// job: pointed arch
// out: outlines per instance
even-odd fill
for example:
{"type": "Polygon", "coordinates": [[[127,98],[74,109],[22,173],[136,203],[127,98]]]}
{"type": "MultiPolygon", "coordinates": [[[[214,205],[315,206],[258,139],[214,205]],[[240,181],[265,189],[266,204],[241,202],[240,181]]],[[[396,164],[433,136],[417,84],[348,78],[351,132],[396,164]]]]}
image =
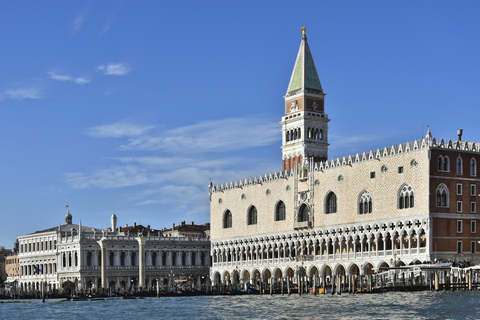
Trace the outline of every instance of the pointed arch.
{"type": "Polygon", "coordinates": [[[436,190],[436,206],[439,207],[449,207],[450,203],[449,202],[449,191],[447,186],[443,183],[442,183],[440,184],[439,184],[436,190]]]}
{"type": "Polygon", "coordinates": [[[324,210],[325,214],[337,213],[337,199],[336,194],[332,191],[328,191],[330,192],[327,192],[324,203],[325,203],[325,208],[324,210]]]}
{"type": "Polygon", "coordinates": [[[463,173],[463,160],[460,155],[459,157],[458,155],[456,162],[456,172],[458,175],[462,175],[463,173]]]}
{"type": "Polygon", "coordinates": [[[248,210],[247,215],[247,224],[249,225],[253,225],[257,224],[257,210],[255,206],[253,205],[251,205],[248,210]]]}
{"type": "Polygon", "coordinates": [[[232,215],[231,211],[227,209],[224,213],[223,218],[223,228],[232,228],[232,215]]]}
{"type": "Polygon", "coordinates": [[[359,214],[363,214],[372,213],[373,205],[372,201],[372,197],[369,191],[368,190],[364,190],[359,194],[358,201],[358,206],[357,213],[359,214]]]}
{"type": "Polygon", "coordinates": [[[310,216],[310,212],[309,208],[307,204],[303,203],[300,207],[298,212],[297,221],[300,222],[304,222],[309,221],[310,216]]]}
{"type": "Polygon", "coordinates": [[[285,203],[281,200],[280,200],[276,203],[275,208],[274,222],[275,221],[282,221],[286,219],[286,208],[285,203]]]}
{"type": "Polygon", "coordinates": [[[477,162],[475,158],[472,158],[470,162],[470,175],[473,176],[477,176],[477,162]]]}
{"type": "Polygon", "coordinates": [[[413,208],[414,206],[414,191],[412,186],[407,183],[405,183],[399,188],[397,199],[398,197],[398,209],[404,209],[413,208]]]}

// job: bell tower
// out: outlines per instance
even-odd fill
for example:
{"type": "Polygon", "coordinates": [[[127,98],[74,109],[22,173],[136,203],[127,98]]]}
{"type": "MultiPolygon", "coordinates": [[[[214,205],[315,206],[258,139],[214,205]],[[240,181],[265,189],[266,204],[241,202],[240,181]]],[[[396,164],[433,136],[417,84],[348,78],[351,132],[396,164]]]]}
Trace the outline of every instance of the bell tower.
{"type": "Polygon", "coordinates": [[[302,39],[285,98],[285,115],[280,123],[282,127],[282,170],[292,170],[296,161],[298,167],[311,156],[315,162],[328,160],[328,123],[330,120],[324,109],[324,99],[326,94],[323,91],[308,44],[306,34],[306,29],[303,25],[302,30],[302,39]]]}

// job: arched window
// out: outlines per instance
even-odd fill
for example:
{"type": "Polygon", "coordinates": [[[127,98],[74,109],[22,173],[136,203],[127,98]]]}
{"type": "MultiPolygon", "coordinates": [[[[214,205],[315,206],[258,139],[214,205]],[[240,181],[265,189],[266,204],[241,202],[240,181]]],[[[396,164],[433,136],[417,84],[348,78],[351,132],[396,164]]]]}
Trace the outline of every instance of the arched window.
{"type": "Polygon", "coordinates": [[[114,252],[112,251],[110,251],[109,256],[109,264],[110,266],[114,266],[114,252]]]}
{"type": "Polygon", "coordinates": [[[438,171],[444,171],[444,160],[443,156],[439,156],[438,161],[438,171]]]}
{"type": "Polygon", "coordinates": [[[401,209],[413,208],[414,206],[414,192],[412,187],[408,184],[404,184],[400,189],[398,195],[398,208],[401,209]]]}
{"type": "Polygon", "coordinates": [[[152,251],[151,254],[151,261],[153,266],[155,266],[157,263],[157,255],[155,251],[152,251]]]}
{"type": "Polygon", "coordinates": [[[457,159],[456,166],[457,170],[457,174],[462,175],[463,173],[463,161],[461,157],[459,156],[457,159]]]}
{"type": "Polygon", "coordinates": [[[445,171],[449,172],[450,170],[450,163],[449,158],[450,157],[446,156],[444,158],[444,166],[443,171],[445,171]]]}
{"type": "Polygon", "coordinates": [[[303,203],[299,210],[298,215],[298,222],[304,222],[309,221],[309,209],[307,205],[303,203]]]}
{"type": "Polygon", "coordinates": [[[283,201],[279,201],[277,204],[275,211],[275,221],[281,221],[286,219],[286,209],[285,205],[283,201]]]}
{"type": "Polygon", "coordinates": [[[441,183],[437,188],[436,193],[436,206],[439,207],[448,207],[449,205],[449,192],[448,188],[445,184],[441,183]]]}
{"type": "Polygon", "coordinates": [[[470,162],[470,175],[472,176],[476,176],[477,174],[477,163],[475,158],[472,158],[470,162]]]}
{"type": "Polygon", "coordinates": [[[360,194],[358,202],[358,214],[363,214],[372,213],[372,198],[369,192],[365,190],[360,194]]]}
{"type": "Polygon", "coordinates": [[[327,214],[336,213],[337,211],[337,198],[334,192],[330,192],[327,196],[326,198],[325,205],[325,213],[327,214]]]}
{"type": "Polygon", "coordinates": [[[257,210],[255,206],[251,206],[248,212],[248,216],[247,223],[248,225],[252,225],[257,224],[257,210]]]}
{"type": "Polygon", "coordinates": [[[120,254],[120,265],[123,266],[125,265],[125,252],[122,251],[120,254]]]}
{"type": "Polygon", "coordinates": [[[319,134],[319,139],[322,140],[323,140],[323,131],[324,130],[320,129],[319,134]]]}
{"type": "Polygon", "coordinates": [[[224,213],[223,222],[223,228],[231,228],[232,226],[232,214],[230,210],[228,210],[224,213]]]}
{"type": "Polygon", "coordinates": [[[131,266],[135,266],[136,264],[136,252],[133,252],[132,250],[131,255],[131,266]]]}
{"type": "Polygon", "coordinates": [[[88,251],[90,252],[87,252],[86,261],[87,259],[86,263],[87,261],[87,266],[92,266],[92,252],[88,251]]]}

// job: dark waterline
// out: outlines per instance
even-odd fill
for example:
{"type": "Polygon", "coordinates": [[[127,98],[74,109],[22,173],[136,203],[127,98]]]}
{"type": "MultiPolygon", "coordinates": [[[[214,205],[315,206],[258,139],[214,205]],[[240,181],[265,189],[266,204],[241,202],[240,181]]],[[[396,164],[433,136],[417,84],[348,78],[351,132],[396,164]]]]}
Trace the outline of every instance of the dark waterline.
{"type": "Polygon", "coordinates": [[[449,291],[427,292],[390,292],[381,294],[343,295],[339,296],[325,295],[282,296],[278,295],[216,296],[147,298],[135,300],[124,300],[117,298],[95,301],[70,301],[48,300],[45,304],[38,300],[29,300],[24,303],[0,303],[0,319],[166,319],[478,319],[480,315],[480,292],[453,292],[449,291]]]}

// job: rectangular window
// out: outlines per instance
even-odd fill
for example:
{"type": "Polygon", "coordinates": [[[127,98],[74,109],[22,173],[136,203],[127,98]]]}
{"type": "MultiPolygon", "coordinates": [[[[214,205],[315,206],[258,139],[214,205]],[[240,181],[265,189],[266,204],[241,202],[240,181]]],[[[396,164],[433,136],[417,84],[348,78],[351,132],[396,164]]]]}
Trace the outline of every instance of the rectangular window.
{"type": "Polygon", "coordinates": [[[473,220],[471,222],[471,233],[476,233],[476,222],[477,221],[473,220]]]}
{"type": "Polygon", "coordinates": [[[471,253],[476,253],[476,243],[475,241],[471,241],[471,253]]]}
{"type": "Polygon", "coordinates": [[[457,211],[458,213],[462,213],[463,209],[462,211],[463,208],[462,207],[462,201],[457,201],[457,211]]]}
{"type": "Polygon", "coordinates": [[[463,252],[462,247],[462,241],[457,241],[457,253],[461,253],[463,252]]]}
{"type": "Polygon", "coordinates": [[[457,220],[457,233],[462,233],[463,231],[463,221],[461,220],[457,220]]]}
{"type": "Polygon", "coordinates": [[[461,184],[457,184],[457,195],[462,195],[463,193],[463,185],[461,184]]]}
{"type": "Polygon", "coordinates": [[[399,174],[403,173],[403,166],[399,167],[398,168],[398,172],[399,174]]]}
{"type": "Polygon", "coordinates": [[[476,196],[476,184],[471,184],[471,193],[470,191],[471,196],[476,196]]]}
{"type": "Polygon", "coordinates": [[[370,177],[371,179],[375,178],[375,172],[370,172],[370,177]]]}
{"type": "Polygon", "coordinates": [[[471,213],[476,213],[476,202],[471,202],[471,213]]]}

